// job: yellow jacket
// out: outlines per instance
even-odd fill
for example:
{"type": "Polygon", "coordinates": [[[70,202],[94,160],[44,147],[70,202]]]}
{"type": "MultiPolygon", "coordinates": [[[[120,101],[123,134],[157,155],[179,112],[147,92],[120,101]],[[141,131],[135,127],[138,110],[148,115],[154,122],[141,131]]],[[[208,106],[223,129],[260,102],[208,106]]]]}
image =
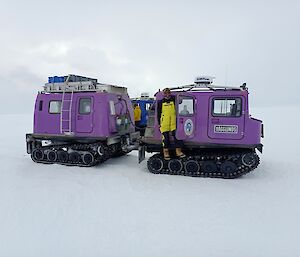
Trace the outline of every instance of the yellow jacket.
{"type": "Polygon", "coordinates": [[[175,99],[176,98],[172,97],[169,99],[164,99],[158,103],[158,120],[160,125],[160,129],[161,133],[167,132],[168,131],[172,131],[176,130],[176,112],[175,99]]]}
{"type": "Polygon", "coordinates": [[[136,122],[141,120],[141,110],[139,106],[136,106],[134,109],[134,121],[136,122]]]}

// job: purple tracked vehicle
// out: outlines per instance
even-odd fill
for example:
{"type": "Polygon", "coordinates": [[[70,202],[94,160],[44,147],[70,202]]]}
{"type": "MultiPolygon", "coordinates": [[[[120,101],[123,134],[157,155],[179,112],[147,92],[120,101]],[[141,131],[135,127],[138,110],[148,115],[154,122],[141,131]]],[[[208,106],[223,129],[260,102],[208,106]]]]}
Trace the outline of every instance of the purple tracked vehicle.
{"type": "Polygon", "coordinates": [[[93,166],[104,161],[113,156],[120,156],[125,154],[136,148],[135,144],[140,134],[135,132],[133,122],[133,112],[131,102],[126,88],[112,85],[98,83],[95,79],[74,75],[59,77],[49,77],[49,81],[45,85],[43,91],[38,93],[36,100],[34,114],[34,133],[26,135],[27,151],[31,156],[32,160],[39,163],[45,163],[49,164],[54,163],[77,166],[93,166]]]}
{"type": "MultiPolygon", "coordinates": [[[[174,153],[171,152],[171,160],[167,161],[163,158],[162,150],[161,135],[157,118],[157,112],[156,108],[149,111],[149,117],[145,135],[141,140],[139,148],[139,162],[145,159],[145,152],[158,152],[148,159],[148,169],[152,173],[210,177],[217,178],[236,178],[255,169],[259,163],[259,158],[255,150],[262,152],[261,136],[263,138],[263,125],[262,121],[254,118],[249,114],[248,99],[248,90],[245,83],[240,87],[222,87],[212,85],[212,77],[198,77],[194,84],[179,87],[171,88],[172,95],[176,97],[176,105],[177,121],[176,138],[181,140],[183,152],[186,154],[186,158],[176,158],[174,153]]],[[[156,103],[163,98],[163,92],[156,92],[156,103]]]]}

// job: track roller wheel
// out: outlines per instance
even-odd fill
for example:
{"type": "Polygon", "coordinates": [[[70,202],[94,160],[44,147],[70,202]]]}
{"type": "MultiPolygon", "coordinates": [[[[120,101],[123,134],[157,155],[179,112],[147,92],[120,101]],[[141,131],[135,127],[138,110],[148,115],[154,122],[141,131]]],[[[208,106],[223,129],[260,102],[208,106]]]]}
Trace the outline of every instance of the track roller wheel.
{"type": "Polygon", "coordinates": [[[68,161],[68,153],[65,151],[61,150],[57,152],[57,157],[59,161],[60,162],[64,163],[68,161]]]}
{"type": "Polygon", "coordinates": [[[180,172],[183,168],[183,164],[181,160],[179,159],[173,159],[169,161],[168,164],[168,168],[171,173],[175,173],[175,174],[180,172]]]}
{"type": "Polygon", "coordinates": [[[217,172],[217,166],[215,162],[213,161],[204,161],[202,165],[202,168],[205,173],[208,173],[217,172]]]}
{"type": "Polygon", "coordinates": [[[82,160],[85,165],[91,165],[94,161],[95,159],[92,153],[88,152],[86,153],[84,153],[82,157],[82,160]]]}
{"type": "Polygon", "coordinates": [[[99,155],[104,157],[105,153],[106,153],[106,149],[104,145],[100,144],[102,145],[100,145],[97,147],[97,151],[99,155]]]}
{"type": "Polygon", "coordinates": [[[258,164],[259,160],[259,158],[256,153],[252,152],[254,153],[247,153],[243,155],[241,161],[242,159],[242,164],[248,167],[253,167],[258,164]]]}
{"type": "Polygon", "coordinates": [[[32,153],[31,156],[34,162],[35,161],[42,161],[44,157],[44,154],[43,150],[39,149],[35,149],[32,153]]]}
{"type": "Polygon", "coordinates": [[[147,163],[148,169],[150,172],[155,173],[160,173],[163,169],[164,163],[162,159],[159,155],[155,155],[151,157],[150,157],[147,163]]]}
{"type": "Polygon", "coordinates": [[[189,160],[187,161],[186,161],[184,165],[184,169],[187,173],[192,174],[196,174],[200,171],[200,167],[199,163],[195,160],[189,160]]]}
{"type": "Polygon", "coordinates": [[[70,162],[75,164],[80,162],[81,158],[80,154],[76,152],[71,152],[69,155],[69,160],[70,162]]]}
{"type": "Polygon", "coordinates": [[[108,147],[102,144],[100,144],[97,149],[97,151],[99,155],[101,158],[102,162],[107,160],[112,156],[111,152],[110,152],[108,147]]]}
{"type": "Polygon", "coordinates": [[[57,153],[55,151],[51,150],[47,152],[47,161],[51,162],[55,162],[57,159],[57,153]]]}
{"type": "Polygon", "coordinates": [[[230,174],[231,173],[237,170],[237,165],[234,163],[230,161],[225,161],[225,162],[221,164],[220,169],[222,173],[230,174]]]}

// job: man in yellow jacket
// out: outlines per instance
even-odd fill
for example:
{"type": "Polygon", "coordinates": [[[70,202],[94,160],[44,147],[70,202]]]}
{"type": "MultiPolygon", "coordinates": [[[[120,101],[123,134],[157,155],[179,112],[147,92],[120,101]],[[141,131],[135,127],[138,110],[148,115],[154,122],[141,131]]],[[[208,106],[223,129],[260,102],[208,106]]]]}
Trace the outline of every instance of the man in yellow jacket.
{"type": "Polygon", "coordinates": [[[160,101],[158,103],[158,107],[157,112],[158,122],[160,126],[160,130],[162,134],[162,140],[164,159],[166,160],[170,160],[169,147],[170,149],[170,134],[173,136],[176,149],[176,156],[181,158],[185,157],[185,155],[181,150],[180,145],[180,141],[176,139],[176,110],[175,97],[171,96],[171,92],[169,88],[165,88],[163,91],[164,95],[164,98],[160,101]]]}
{"type": "Polygon", "coordinates": [[[136,132],[139,128],[139,127],[141,119],[141,110],[138,104],[136,102],[134,105],[134,119],[136,128],[136,132]]]}

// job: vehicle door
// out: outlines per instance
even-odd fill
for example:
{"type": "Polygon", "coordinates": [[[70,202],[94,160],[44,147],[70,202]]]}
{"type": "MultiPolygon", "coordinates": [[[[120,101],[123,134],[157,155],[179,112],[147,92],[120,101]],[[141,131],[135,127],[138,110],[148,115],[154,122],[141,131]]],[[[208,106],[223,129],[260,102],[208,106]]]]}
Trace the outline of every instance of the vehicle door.
{"type": "Polygon", "coordinates": [[[76,132],[81,133],[91,133],[93,130],[93,116],[94,114],[93,109],[94,101],[93,97],[82,96],[77,98],[76,111],[76,132]]]}
{"type": "Polygon", "coordinates": [[[176,110],[177,117],[176,126],[177,124],[176,133],[176,138],[180,140],[187,140],[192,139],[195,135],[196,126],[195,119],[196,121],[195,103],[195,99],[194,97],[183,93],[178,95],[176,100],[177,104],[177,112],[176,110]]]}
{"type": "Polygon", "coordinates": [[[208,137],[214,139],[242,139],[244,135],[245,109],[245,101],[242,96],[234,97],[229,97],[211,97],[209,101],[210,103],[208,125],[208,137]]]}

